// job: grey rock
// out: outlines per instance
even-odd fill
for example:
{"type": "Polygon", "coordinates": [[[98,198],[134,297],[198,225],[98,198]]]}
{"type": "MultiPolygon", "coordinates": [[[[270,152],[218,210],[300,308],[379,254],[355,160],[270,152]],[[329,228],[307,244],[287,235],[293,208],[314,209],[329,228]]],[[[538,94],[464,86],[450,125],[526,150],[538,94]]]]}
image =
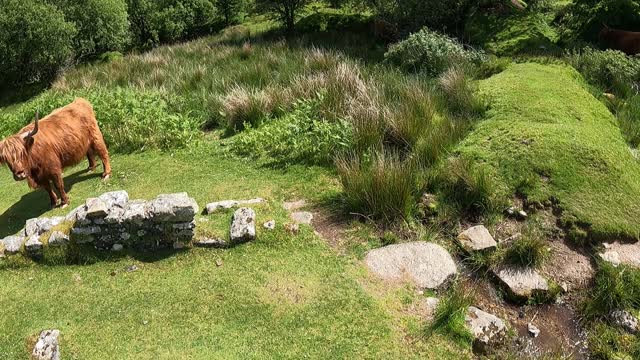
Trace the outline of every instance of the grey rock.
{"type": "Polygon", "coordinates": [[[306,201],[302,199],[303,200],[297,200],[286,202],[283,203],[283,208],[288,211],[292,211],[300,209],[306,206],[306,201]]]}
{"type": "Polygon", "coordinates": [[[239,202],[235,200],[223,200],[225,201],[220,201],[207,204],[206,207],[206,212],[207,214],[211,214],[221,210],[234,208],[235,207],[239,205],[239,202]]]}
{"type": "Polygon", "coordinates": [[[295,223],[300,224],[305,224],[309,225],[312,223],[313,215],[312,213],[308,212],[295,212],[290,215],[290,217],[295,223]]]}
{"type": "Polygon", "coordinates": [[[30,219],[26,221],[24,233],[26,237],[34,235],[41,235],[46,232],[50,230],[54,227],[62,223],[66,219],[63,217],[56,217],[52,218],[38,218],[30,219]]]}
{"type": "Polygon", "coordinates": [[[150,217],[147,212],[146,201],[142,200],[135,200],[126,204],[124,208],[124,212],[121,219],[122,222],[131,223],[141,224],[150,217]]]}
{"type": "Polygon", "coordinates": [[[40,334],[38,340],[35,345],[32,351],[32,359],[37,360],[60,360],[61,354],[60,356],[59,341],[60,331],[55,329],[53,330],[43,330],[40,334]]]}
{"type": "Polygon", "coordinates": [[[386,280],[393,281],[410,280],[420,288],[435,289],[440,288],[449,283],[457,275],[457,267],[450,254],[441,246],[433,243],[423,242],[412,242],[410,243],[396,244],[372,250],[366,256],[366,264],[373,273],[386,280]]]}
{"type": "Polygon", "coordinates": [[[59,246],[67,244],[69,240],[69,236],[59,231],[54,231],[51,235],[48,240],[48,245],[53,246],[59,246]]]}
{"type": "Polygon", "coordinates": [[[549,291],[548,281],[537,272],[536,270],[528,268],[523,268],[507,267],[498,270],[494,270],[494,274],[507,288],[512,295],[518,298],[529,298],[535,293],[544,293],[549,291]]]}
{"type": "Polygon", "coordinates": [[[119,224],[123,222],[123,218],[125,213],[125,209],[120,207],[115,206],[111,208],[110,209],[109,213],[104,219],[104,223],[112,225],[115,224],[119,224]]]}
{"type": "Polygon", "coordinates": [[[129,266],[125,269],[128,272],[134,272],[140,269],[137,267],[138,266],[134,264],[129,266]]]}
{"type": "Polygon", "coordinates": [[[464,249],[469,252],[479,251],[489,249],[493,249],[498,245],[494,239],[486,228],[483,224],[469,228],[458,235],[458,239],[464,249]]]}
{"type": "Polygon", "coordinates": [[[154,222],[192,222],[198,211],[198,206],[195,200],[191,198],[185,193],[178,193],[176,194],[166,194],[160,195],[155,199],[151,201],[147,204],[147,211],[154,222]]]}
{"type": "Polygon", "coordinates": [[[108,192],[103,194],[98,198],[103,201],[109,209],[115,207],[124,208],[129,200],[129,196],[126,191],[120,190],[122,191],[118,191],[108,192]]]}
{"type": "Polygon", "coordinates": [[[518,219],[523,220],[527,219],[528,215],[524,210],[519,210],[516,215],[518,219]]]}
{"type": "Polygon", "coordinates": [[[498,343],[505,339],[506,327],[504,321],[492,314],[483,311],[475,307],[470,306],[465,317],[465,324],[473,336],[474,338],[474,345],[478,346],[481,350],[487,350],[487,347],[498,343]]]}
{"type": "Polygon", "coordinates": [[[41,241],[40,243],[39,237],[40,236],[35,234],[30,236],[27,240],[25,244],[25,249],[27,253],[31,256],[37,256],[42,255],[43,245],[41,241]]]}
{"type": "Polygon", "coordinates": [[[72,228],[72,233],[76,235],[86,236],[87,235],[92,235],[101,233],[101,228],[97,226],[90,226],[88,227],[76,227],[72,228]]]}
{"type": "Polygon", "coordinates": [[[199,239],[193,243],[195,244],[193,245],[200,247],[224,248],[228,246],[227,242],[225,240],[212,238],[202,238],[204,239],[199,239]]]}
{"type": "Polygon", "coordinates": [[[191,222],[187,223],[181,223],[173,224],[172,227],[175,230],[191,230],[195,228],[195,222],[191,222]]]}
{"type": "Polygon", "coordinates": [[[74,222],[76,226],[86,226],[90,224],[91,220],[87,219],[87,215],[86,217],[87,211],[86,204],[80,206],[73,210],[66,216],[66,220],[72,222],[74,222]]]}
{"type": "Polygon", "coordinates": [[[264,228],[268,230],[274,230],[276,225],[276,224],[275,220],[272,220],[265,222],[263,225],[264,228]]]}
{"type": "Polygon", "coordinates": [[[440,302],[440,299],[433,297],[424,297],[419,300],[418,307],[419,315],[426,320],[429,321],[433,320],[438,306],[440,302]]]}
{"type": "Polygon", "coordinates": [[[256,215],[254,210],[250,208],[240,208],[234,212],[230,232],[230,240],[232,244],[234,244],[254,240],[256,236],[256,224],[255,226],[256,215]]]}
{"type": "Polygon", "coordinates": [[[532,323],[528,323],[527,327],[529,334],[535,338],[537,338],[540,334],[540,329],[538,328],[533,324],[532,323]]]}
{"type": "Polygon", "coordinates": [[[109,212],[109,208],[106,203],[102,199],[98,198],[91,198],[86,200],[86,206],[87,210],[86,212],[86,216],[88,219],[103,218],[107,216],[109,212]]]}
{"type": "Polygon", "coordinates": [[[640,324],[639,319],[629,312],[625,310],[613,310],[609,315],[610,321],[615,325],[619,327],[632,334],[636,334],[640,333],[640,324]]]}
{"type": "Polygon", "coordinates": [[[113,245],[111,250],[115,252],[119,252],[123,250],[124,248],[122,244],[116,244],[118,243],[114,244],[113,245]]]}
{"type": "Polygon", "coordinates": [[[612,243],[604,243],[605,250],[598,254],[604,260],[615,266],[617,266],[622,264],[637,268],[640,268],[640,242],[632,243],[625,243],[616,242],[612,243]]]}
{"type": "Polygon", "coordinates": [[[27,239],[23,236],[10,236],[6,237],[2,240],[5,254],[11,255],[20,252],[21,249],[26,240],[27,239]]]}

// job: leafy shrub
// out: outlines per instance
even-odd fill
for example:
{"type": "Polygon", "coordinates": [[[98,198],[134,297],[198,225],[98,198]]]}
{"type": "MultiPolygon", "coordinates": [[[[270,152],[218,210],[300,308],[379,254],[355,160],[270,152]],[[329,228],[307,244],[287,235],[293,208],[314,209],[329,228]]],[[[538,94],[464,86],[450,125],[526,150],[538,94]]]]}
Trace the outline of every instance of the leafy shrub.
{"type": "Polygon", "coordinates": [[[367,15],[357,14],[331,13],[323,12],[317,12],[304,17],[296,24],[297,30],[303,32],[315,32],[338,31],[348,31],[363,32],[369,30],[370,19],[367,15]]]}
{"type": "Polygon", "coordinates": [[[608,50],[602,51],[588,47],[581,50],[569,54],[569,59],[571,63],[585,78],[589,83],[593,84],[606,91],[613,92],[619,95],[627,95],[637,90],[640,82],[640,58],[627,56],[626,54],[616,50],[608,50]]]}
{"type": "Polygon", "coordinates": [[[284,26],[287,31],[291,32],[294,28],[295,22],[304,8],[310,1],[308,0],[255,0],[255,5],[258,10],[269,15],[279,22],[284,26]]]}
{"type": "Polygon", "coordinates": [[[416,172],[411,162],[401,159],[396,153],[381,151],[373,154],[371,161],[356,155],[343,156],[338,158],[336,162],[337,169],[342,183],[346,202],[351,209],[360,213],[390,222],[399,219],[405,219],[410,216],[415,205],[415,198],[417,191],[415,181],[416,172]]]}
{"type": "Polygon", "coordinates": [[[69,92],[49,91],[16,108],[0,111],[0,136],[4,137],[16,132],[32,120],[37,109],[42,114],[47,114],[55,109],[68,104],[76,97],[84,97],[92,103],[97,119],[106,141],[111,151],[124,153],[137,151],[145,149],[156,149],[169,150],[185,146],[191,139],[197,136],[200,125],[189,118],[179,114],[172,113],[165,101],[159,93],[151,91],[144,91],[121,88],[110,89],[98,88],[69,92]]]}
{"type": "Polygon", "coordinates": [[[331,163],[335,155],[349,149],[352,136],[351,126],[346,120],[328,121],[321,118],[318,113],[318,104],[321,99],[298,101],[294,106],[293,111],[278,119],[270,121],[257,128],[249,128],[235,138],[232,144],[235,151],[240,154],[256,157],[264,157],[276,164],[305,163],[310,164],[327,165],[331,163]]]}
{"type": "Polygon", "coordinates": [[[244,0],[215,0],[214,4],[217,10],[222,17],[223,21],[225,27],[235,24],[239,22],[241,13],[244,10],[245,4],[244,0]]]}
{"type": "Polygon", "coordinates": [[[49,0],[64,12],[66,19],[74,23],[78,31],[74,41],[74,49],[78,58],[94,57],[100,54],[111,51],[123,51],[130,41],[129,25],[126,0],[88,0],[79,2],[75,0],[49,0]]]}
{"type": "Polygon", "coordinates": [[[632,30],[637,29],[640,25],[640,1],[636,0],[582,0],[573,2],[561,15],[558,20],[562,36],[565,42],[569,42],[581,39],[592,41],[598,40],[598,35],[604,24],[613,27],[632,30]]]}
{"type": "Polygon", "coordinates": [[[385,60],[409,71],[423,71],[431,75],[438,75],[454,64],[469,63],[479,63],[483,61],[485,57],[481,52],[470,50],[466,50],[457,40],[425,28],[411,35],[405,40],[392,45],[385,55],[385,60]]]}
{"type": "Polygon", "coordinates": [[[590,293],[590,297],[585,304],[585,314],[589,317],[594,317],[606,315],[612,310],[621,309],[640,309],[640,271],[623,265],[616,266],[604,261],[600,261],[598,265],[599,267],[595,277],[595,285],[590,293]]]}
{"type": "Polygon", "coordinates": [[[72,40],[77,32],[73,24],[65,20],[63,13],[54,6],[38,0],[3,0],[0,15],[0,64],[0,83],[4,84],[13,83],[26,83],[50,80],[62,66],[66,64],[73,56],[73,49],[72,40]]]}

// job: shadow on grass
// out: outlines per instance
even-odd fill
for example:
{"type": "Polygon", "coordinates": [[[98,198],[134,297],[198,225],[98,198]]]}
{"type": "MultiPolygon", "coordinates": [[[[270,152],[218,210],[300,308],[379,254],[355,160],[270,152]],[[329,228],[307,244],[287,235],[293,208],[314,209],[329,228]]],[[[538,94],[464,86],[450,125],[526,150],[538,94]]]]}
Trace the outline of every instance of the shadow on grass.
{"type": "MultiPolygon", "coordinates": [[[[39,189],[30,192],[22,196],[21,199],[5,211],[0,217],[0,238],[14,234],[24,227],[26,220],[38,217],[50,210],[50,202],[48,194],[43,190],[39,189]]],[[[82,170],[65,177],[65,191],[70,192],[73,186],[80,182],[94,178],[98,178],[102,175],[99,173],[88,173],[88,170],[82,170]]]]}

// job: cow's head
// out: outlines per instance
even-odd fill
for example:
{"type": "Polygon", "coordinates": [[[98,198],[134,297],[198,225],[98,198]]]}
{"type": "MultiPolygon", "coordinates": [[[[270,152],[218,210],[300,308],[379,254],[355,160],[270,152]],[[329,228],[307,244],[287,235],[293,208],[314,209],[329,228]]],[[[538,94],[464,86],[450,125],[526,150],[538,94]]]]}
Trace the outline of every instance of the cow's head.
{"type": "Polygon", "coordinates": [[[39,117],[36,111],[36,117],[34,122],[34,126],[32,130],[11,136],[0,142],[0,165],[6,164],[12,172],[15,180],[20,181],[27,179],[29,175],[30,159],[30,153],[35,141],[34,137],[38,132],[38,125],[39,117]]]}

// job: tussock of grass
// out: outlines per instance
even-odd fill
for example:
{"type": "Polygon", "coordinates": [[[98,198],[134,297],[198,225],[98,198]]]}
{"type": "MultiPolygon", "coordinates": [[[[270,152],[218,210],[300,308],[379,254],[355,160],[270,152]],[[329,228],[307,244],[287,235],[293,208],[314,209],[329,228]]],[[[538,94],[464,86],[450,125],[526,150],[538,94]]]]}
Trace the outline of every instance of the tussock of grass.
{"type": "Polygon", "coordinates": [[[594,288],[590,293],[590,297],[585,304],[585,313],[588,317],[607,316],[610,311],[618,309],[640,309],[640,271],[623,265],[616,267],[605,261],[600,261],[598,265],[598,270],[596,274],[594,288]]]}
{"type": "Polygon", "coordinates": [[[427,335],[433,332],[437,332],[449,335],[461,343],[470,346],[473,340],[472,336],[465,324],[465,318],[468,307],[472,305],[474,300],[474,295],[458,284],[452,287],[445,296],[441,298],[435,313],[434,319],[427,329],[427,335]]]}
{"type": "Polygon", "coordinates": [[[481,91],[491,97],[492,105],[487,120],[480,122],[456,149],[462,158],[475,163],[483,163],[494,173],[498,192],[506,196],[513,194],[523,178],[535,179],[524,190],[524,196],[537,201],[555,199],[562,210],[566,226],[586,233],[593,239],[622,237],[635,239],[640,237],[640,210],[636,199],[640,198],[640,165],[633,157],[611,113],[585,90],[578,74],[566,66],[526,63],[512,65],[502,73],[481,82],[481,91]]]}
{"type": "Polygon", "coordinates": [[[455,209],[461,215],[465,215],[475,217],[488,214],[495,211],[498,207],[497,202],[495,198],[497,186],[488,170],[484,166],[475,165],[470,161],[466,159],[454,158],[447,163],[443,175],[442,183],[444,196],[449,201],[449,205],[455,209]]]}
{"type": "Polygon", "coordinates": [[[525,235],[513,241],[506,250],[504,256],[504,262],[513,265],[525,267],[531,267],[538,268],[542,266],[549,254],[545,240],[539,237],[530,235],[525,235]]]}

